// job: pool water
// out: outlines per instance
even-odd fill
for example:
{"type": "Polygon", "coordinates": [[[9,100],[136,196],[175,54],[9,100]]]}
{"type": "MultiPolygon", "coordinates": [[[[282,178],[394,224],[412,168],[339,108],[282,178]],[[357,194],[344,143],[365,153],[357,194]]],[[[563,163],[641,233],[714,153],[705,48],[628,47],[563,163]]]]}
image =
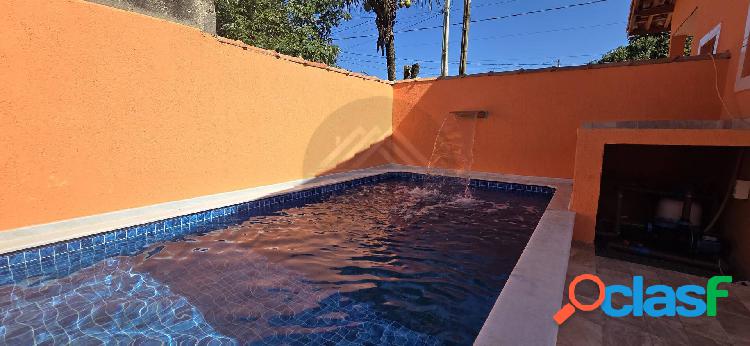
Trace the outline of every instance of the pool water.
{"type": "Polygon", "coordinates": [[[469,197],[461,183],[430,180],[423,182],[390,181],[353,188],[316,203],[286,209],[264,216],[237,216],[221,224],[213,223],[204,232],[146,246],[133,255],[111,257],[77,270],[48,273],[0,287],[0,344],[64,344],[131,343],[299,345],[398,345],[471,345],[537,224],[551,196],[547,195],[471,188],[469,197]]]}

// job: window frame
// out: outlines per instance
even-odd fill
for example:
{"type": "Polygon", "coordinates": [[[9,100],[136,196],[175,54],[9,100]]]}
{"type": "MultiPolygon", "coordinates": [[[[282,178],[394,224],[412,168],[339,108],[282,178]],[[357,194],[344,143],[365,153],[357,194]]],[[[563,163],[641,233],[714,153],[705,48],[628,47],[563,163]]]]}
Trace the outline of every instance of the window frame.
{"type": "Polygon", "coordinates": [[[698,46],[698,55],[705,54],[700,51],[702,47],[713,39],[715,39],[714,44],[711,50],[710,54],[716,54],[717,52],[721,31],[721,23],[719,23],[710,31],[700,39],[698,46]]]}

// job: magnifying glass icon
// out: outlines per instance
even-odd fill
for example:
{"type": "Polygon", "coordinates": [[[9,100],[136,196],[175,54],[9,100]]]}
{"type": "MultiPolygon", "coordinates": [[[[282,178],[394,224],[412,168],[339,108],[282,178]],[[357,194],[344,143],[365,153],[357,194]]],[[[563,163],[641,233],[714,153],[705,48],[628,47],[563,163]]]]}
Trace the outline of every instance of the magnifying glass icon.
{"type": "Polygon", "coordinates": [[[569,285],[568,293],[569,303],[565,305],[552,317],[559,326],[563,323],[575,313],[576,309],[587,312],[592,311],[600,307],[604,300],[605,296],[605,286],[602,280],[598,276],[591,274],[582,274],[573,279],[569,285]],[[575,296],[575,289],[578,284],[584,281],[589,281],[593,282],[598,286],[599,294],[598,298],[594,303],[586,305],[581,303],[575,296]]]}

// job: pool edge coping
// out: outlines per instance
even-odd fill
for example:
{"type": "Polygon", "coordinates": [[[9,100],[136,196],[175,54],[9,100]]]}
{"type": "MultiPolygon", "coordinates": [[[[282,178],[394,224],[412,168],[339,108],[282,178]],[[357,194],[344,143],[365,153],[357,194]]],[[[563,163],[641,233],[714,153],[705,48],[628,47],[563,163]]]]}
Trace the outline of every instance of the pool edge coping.
{"type": "Polygon", "coordinates": [[[553,210],[547,209],[508,279],[473,345],[489,346],[508,345],[557,345],[558,326],[551,317],[561,308],[571,245],[575,213],[567,210],[553,210]]]}

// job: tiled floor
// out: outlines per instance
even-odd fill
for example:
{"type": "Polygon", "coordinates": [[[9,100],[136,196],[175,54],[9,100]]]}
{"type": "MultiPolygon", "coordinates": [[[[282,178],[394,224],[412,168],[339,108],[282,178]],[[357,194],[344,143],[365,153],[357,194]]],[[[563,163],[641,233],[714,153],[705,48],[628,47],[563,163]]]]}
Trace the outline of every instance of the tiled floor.
{"type": "MultiPolygon", "coordinates": [[[[577,312],[559,328],[558,345],[696,345],[704,346],[715,345],[750,345],[750,287],[734,284],[729,286],[729,297],[718,299],[718,313],[716,317],[681,318],[677,317],[636,317],[614,318],[606,316],[598,309],[592,312],[577,312]]],[[[707,279],[677,272],[596,256],[592,248],[574,244],[571,252],[566,285],[576,276],[585,273],[595,273],[607,284],[619,284],[632,285],[632,275],[642,275],[645,280],[645,285],[664,284],[674,287],[687,284],[705,285],[707,279]]],[[[576,295],[582,303],[593,302],[599,293],[593,283],[584,282],[577,287],[576,295]]],[[[566,287],[564,298],[566,303],[568,294],[566,287]]]]}

